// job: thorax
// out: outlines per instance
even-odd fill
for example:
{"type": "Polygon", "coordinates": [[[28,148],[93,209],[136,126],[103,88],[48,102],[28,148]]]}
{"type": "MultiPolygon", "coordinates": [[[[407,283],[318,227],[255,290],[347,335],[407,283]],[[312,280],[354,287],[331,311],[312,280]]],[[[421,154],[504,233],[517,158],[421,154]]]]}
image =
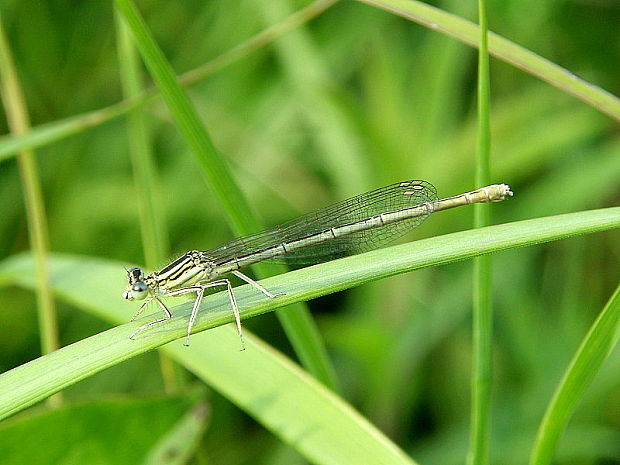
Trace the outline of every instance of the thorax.
{"type": "Polygon", "coordinates": [[[212,274],[214,263],[200,251],[190,251],[175,260],[165,267],[158,271],[154,272],[147,276],[146,283],[151,289],[161,292],[169,291],[190,285],[200,281],[209,280],[212,274]]]}

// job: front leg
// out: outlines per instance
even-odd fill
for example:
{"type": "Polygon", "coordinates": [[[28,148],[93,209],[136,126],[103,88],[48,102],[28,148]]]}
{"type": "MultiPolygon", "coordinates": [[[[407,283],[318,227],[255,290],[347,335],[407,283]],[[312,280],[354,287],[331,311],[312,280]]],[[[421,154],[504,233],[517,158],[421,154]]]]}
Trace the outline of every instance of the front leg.
{"type": "Polygon", "coordinates": [[[166,321],[172,318],[172,314],[168,309],[158,297],[153,297],[152,299],[144,303],[140,308],[136,314],[132,317],[131,321],[134,321],[137,316],[143,311],[147,304],[154,300],[158,303],[165,314],[165,317],[142,325],[135,330],[129,337],[130,339],[134,339],[134,336],[138,333],[147,328],[158,324],[166,321]]]}
{"type": "Polygon", "coordinates": [[[169,315],[168,320],[172,316],[167,308],[159,298],[155,296],[150,298],[140,306],[140,307],[130,320],[130,321],[134,321],[144,310],[148,304],[155,300],[166,314],[169,315]]]}

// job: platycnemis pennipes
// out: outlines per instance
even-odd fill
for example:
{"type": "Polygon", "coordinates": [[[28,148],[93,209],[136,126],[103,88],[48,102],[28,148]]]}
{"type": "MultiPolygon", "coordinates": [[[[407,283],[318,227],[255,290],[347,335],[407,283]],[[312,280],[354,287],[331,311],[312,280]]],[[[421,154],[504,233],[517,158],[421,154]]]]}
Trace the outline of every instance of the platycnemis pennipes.
{"type": "Polygon", "coordinates": [[[237,270],[243,267],[264,261],[279,261],[292,264],[308,264],[372,249],[393,240],[419,225],[432,213],[468,204],[501,201],[513,194],[507,184],[496,184],[444,199],[438,199],[435,187],[427,181],[411,180],[390,185],[356,196],[259,233],[236,239],[220,247],[207,251],[189,251],[160,270],[145,275],[141,269],[136,267],[128,269],[128,285],[122,297],[129,300],[139,300],[148,299],[140,308],[132,320],[140,314],[149,302],[156,301],[164,313],[164,317],[142,325],[131,334],[130,338],[147,328],[169,320],[173,316],[161,299],[195,292],[196,296],[188,324],[185,345],[189,345],[189,339],[205,290],[212,287],[226,286],[235,319],[237,329],[243,345],[239,310],[230,281],[222,276],[231,273],[248,283],[270,298],[274,298],[282,294],[273,294],[252,279],[237,270]]]}

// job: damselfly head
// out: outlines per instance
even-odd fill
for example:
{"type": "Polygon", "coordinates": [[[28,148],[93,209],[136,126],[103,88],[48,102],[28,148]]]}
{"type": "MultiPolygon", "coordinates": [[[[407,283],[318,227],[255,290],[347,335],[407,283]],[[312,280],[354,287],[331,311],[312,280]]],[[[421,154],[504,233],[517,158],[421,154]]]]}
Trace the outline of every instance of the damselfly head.
{"type": "Polygon", "coordinates": [[[144,281],[144,275],[141,269],[137,267],[134,267],[127,270],[128,276],[128,284],[123,294],[123,297],[128,300],[142,300],[148,296],[149,292],[148,285],[144,281]]]}

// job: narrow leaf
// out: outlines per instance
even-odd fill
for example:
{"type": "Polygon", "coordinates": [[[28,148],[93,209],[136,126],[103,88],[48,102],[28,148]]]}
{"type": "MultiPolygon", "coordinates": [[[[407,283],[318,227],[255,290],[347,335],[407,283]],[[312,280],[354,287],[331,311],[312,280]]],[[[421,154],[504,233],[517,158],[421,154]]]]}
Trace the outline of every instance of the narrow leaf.
{"type": "Polygon", "coordinates": [[[530,461],[530,465],[545,465],[551,463],[562,434],[579,401],[608,357],[612,349],[617,345],[620,327],[620,285],[590,329],[570,364],[555,392],[545,414],[539,429],[530,461]]]}

